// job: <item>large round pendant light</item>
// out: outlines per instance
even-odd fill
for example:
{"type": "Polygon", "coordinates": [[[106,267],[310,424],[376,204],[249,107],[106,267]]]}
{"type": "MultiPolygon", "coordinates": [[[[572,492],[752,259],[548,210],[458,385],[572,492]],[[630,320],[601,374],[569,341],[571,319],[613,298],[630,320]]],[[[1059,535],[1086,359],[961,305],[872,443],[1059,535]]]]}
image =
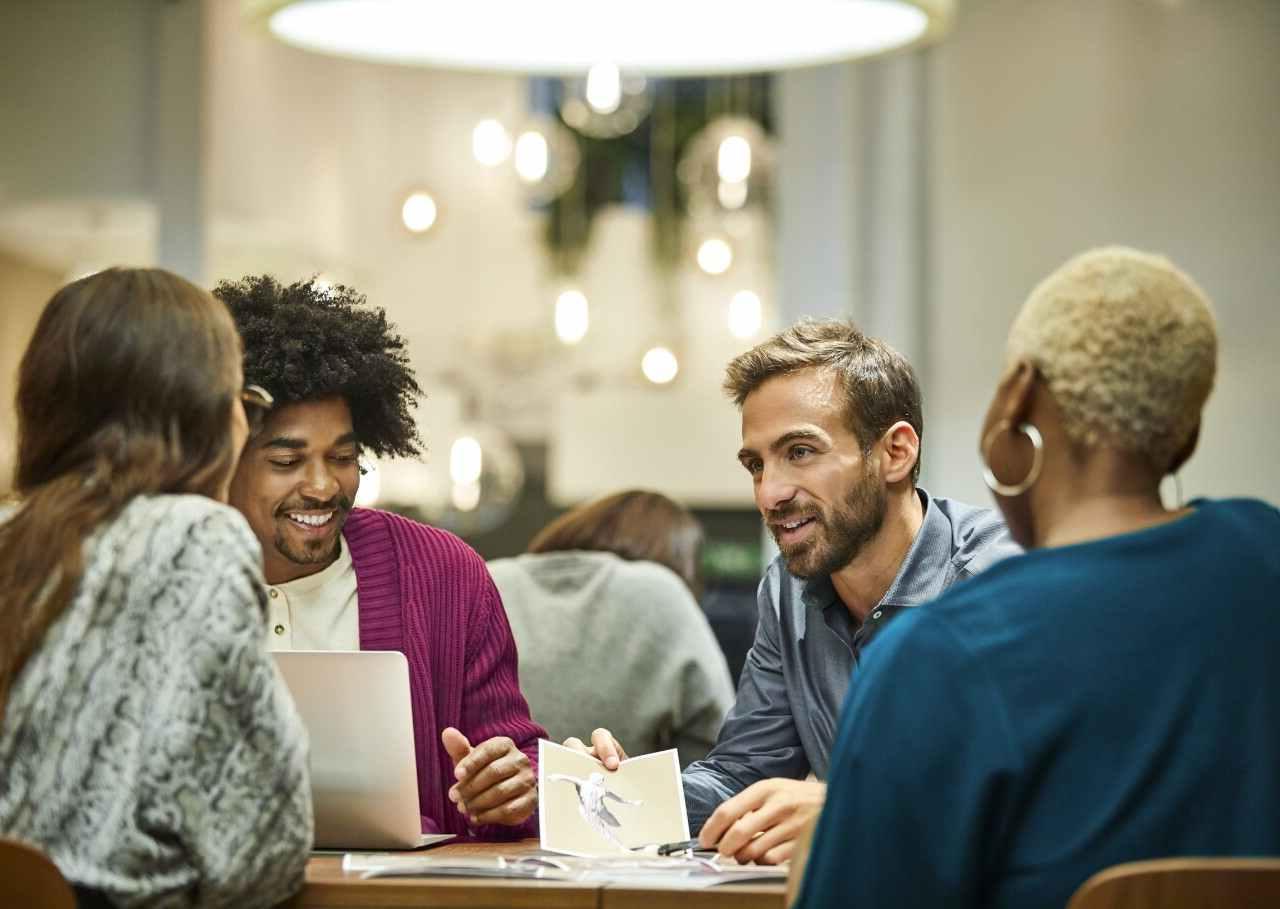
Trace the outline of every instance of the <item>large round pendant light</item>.
{"type": "Polygon", "coordinates": [[[244,0],[246,12],[286,43],[313,51],[379,62],[486,71],[509,71],[545,75],[579,75],[595,64],[605,62],[625,72],[671,76],[705,76],[771,70],[836,62],[907,47],[939,36],[949,23],[953,0],[655,0],[386,0],[244,0]]]}

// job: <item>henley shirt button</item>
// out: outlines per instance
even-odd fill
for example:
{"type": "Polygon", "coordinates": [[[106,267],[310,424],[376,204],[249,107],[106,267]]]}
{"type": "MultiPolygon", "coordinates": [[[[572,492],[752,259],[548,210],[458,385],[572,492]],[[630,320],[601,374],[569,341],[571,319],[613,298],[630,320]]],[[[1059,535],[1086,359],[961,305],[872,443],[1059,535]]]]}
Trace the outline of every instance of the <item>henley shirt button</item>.
{"type": "Polygon", "coordinates": [[[877,610],[872,615],[872,619],[877,619],[881,617],[882,613],[881,611],[877,610]]]}
{"type": "Polygon", "coordinates": [[[285,626],[281,624],[274,625],[274,633],[278,636],[285,634],[285,626]]]}
{"type": "Polygon", "coordinates": [[[269,592],[270,597],[274,599],[280,595],[276,589],[272,588],[269,592]]]}

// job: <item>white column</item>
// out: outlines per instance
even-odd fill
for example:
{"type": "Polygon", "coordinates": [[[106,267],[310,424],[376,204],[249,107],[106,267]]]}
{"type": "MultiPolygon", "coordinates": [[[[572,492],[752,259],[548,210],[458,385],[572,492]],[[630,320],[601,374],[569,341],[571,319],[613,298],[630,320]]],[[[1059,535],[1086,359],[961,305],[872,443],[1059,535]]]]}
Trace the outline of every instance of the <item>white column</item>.
{"type": "Polygon", "coordinates": [[[204,104],[203,75],[204,49],[204,21],[201,0],[174,0],[153,4],[152,91],[151,107],[153,139],[152,195],[157,209],[157,264],[201,285],[205,284],[205,174],[202,123],[204,104]]]}
{"type": "Polygon", "coordinates": [[[861,279],[858,200],[864,147],[860,140],[861,102],[851,65],[834,65],[786,72],[774,78],[775,107],[779,144],[775,182],[776,214],[776,322],[781,329],[804,316],[849,318],[855,316],[861,279]]]}
{"type": "Polygon", "coordinates": [[[925,309],[927,304],[927,234],[928,200],[925,163],[927,152],[927,86],[924,54],[918,52],[889,57],[860,65],[855,72],[862,100],[862,171],[858,184],[862,192],[852,201],[860,216],[858,235],[861,241],[860,323],[866,333],[884,339],[911,360],[923,384],[927,370],[925,309]]]}

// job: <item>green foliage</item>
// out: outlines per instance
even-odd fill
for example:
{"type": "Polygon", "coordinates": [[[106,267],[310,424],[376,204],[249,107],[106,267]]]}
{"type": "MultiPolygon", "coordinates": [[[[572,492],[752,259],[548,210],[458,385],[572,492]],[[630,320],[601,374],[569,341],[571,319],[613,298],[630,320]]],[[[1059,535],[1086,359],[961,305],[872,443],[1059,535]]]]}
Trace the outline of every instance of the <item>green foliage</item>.
{"type": "Polygon", "coordinates": [[[689,206],[688,191],[676,175],[676,168],[690,140],[714,118],[729,111],[738,93],[737,111],[756,118],[769,130],[771,119],[768,77],[760,75],[730,80],[658,80],[652,85],[653,103],[651,112],[634,132],[616,138],[601,139],[585,136],[567,127],[577,143],[580,161],[573,185],[563,194],[544,207],[547,214],[543,237],[559,271],[570,274],[576,271],[587,248],[594,218],[606,205],[644,200],[652,215],[651,254],[658,265],[671,269],[679,260],[683,247],[683,230],[689,206]]]}

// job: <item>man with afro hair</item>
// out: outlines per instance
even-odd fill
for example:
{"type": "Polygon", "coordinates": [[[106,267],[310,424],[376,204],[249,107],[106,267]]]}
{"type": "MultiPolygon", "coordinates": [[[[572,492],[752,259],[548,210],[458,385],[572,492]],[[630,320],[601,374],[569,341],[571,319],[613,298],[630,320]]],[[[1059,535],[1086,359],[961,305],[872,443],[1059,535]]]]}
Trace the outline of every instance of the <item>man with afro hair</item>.
{"type": "Polygon", "coordinates": [[[399,650],[409,661],[420,805],[424,831],[491,839],[536,835],[536,748],[544,732],[531,718],[518,684],[516,649],[501,599],[480,556],[453,534],[386,512],[353,507],[361,476],[360,455],[413,456],[421,445],[412,414],[419,391],[401,339],[381,309],[367,306],[364,297],[347,287],[329,288],[312,280],[284,286],[269,276],[251,276],[235,282],[223,281],[213,292],[228,305],[243,338],[245,382],[267,388],[276,403],[261,430],[247,442],[231,487],[231,503],[243,513],[262,545],[271,616],[269,639],[272,649],[399,650]]]}

